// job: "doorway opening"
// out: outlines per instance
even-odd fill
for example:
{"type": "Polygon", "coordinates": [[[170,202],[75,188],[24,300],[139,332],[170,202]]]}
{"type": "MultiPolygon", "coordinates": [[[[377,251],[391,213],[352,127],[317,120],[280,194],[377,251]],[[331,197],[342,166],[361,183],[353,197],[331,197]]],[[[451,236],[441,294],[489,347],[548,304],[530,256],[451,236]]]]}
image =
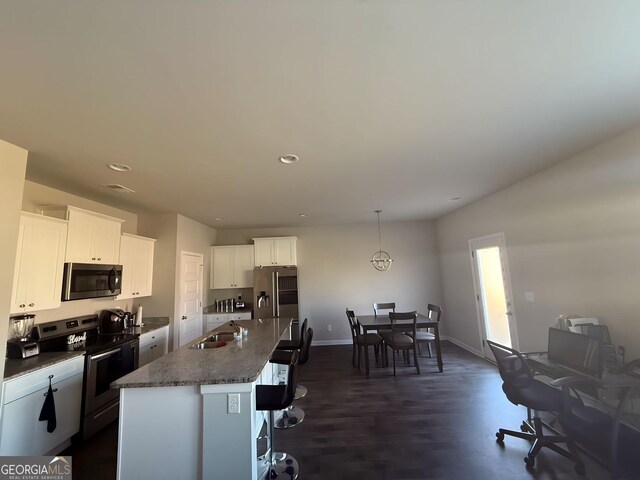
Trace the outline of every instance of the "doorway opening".
{"type": "Polygon", "coordinates": [[[470,247],[478,316],[482,338],[482,350],[486,358],[492,359],[493,357],[485,340],[490,340],[506,346],[518,349],[515,319],[512,306],[512,299],[504,235],[501,233],[475,239],[469,241],[470,247]]]}

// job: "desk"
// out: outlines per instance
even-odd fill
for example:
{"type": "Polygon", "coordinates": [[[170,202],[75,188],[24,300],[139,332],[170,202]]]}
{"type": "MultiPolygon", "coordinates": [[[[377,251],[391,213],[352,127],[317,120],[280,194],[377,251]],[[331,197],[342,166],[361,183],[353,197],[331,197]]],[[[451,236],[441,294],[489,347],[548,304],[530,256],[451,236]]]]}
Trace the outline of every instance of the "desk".
{"type": "MultiPolygon", "coordinates": [[[[417,314],[417,328],[432,328],[435,338],[437,364],[440,372],[443,372],[443,367],[439,331],[439,322],[428,318],[427,316],[421,314],[417,314]]],[[[370,331],[389,329],[391,328],[391,323],[389,317],[382,315],[380,316],[368,315],[358,316],[357,317],[358,322],[366,333],[370,331]]],[[[411,325],[412,321],[396,321],[395,325],[407,324],[411,325]]],[[[365,357],[365,361],[368,361],[368,353],[365,357]]]]}
{"type": "Polygon", "coordinates": [[[587,388],[575,387],[596,400],[603,405],[608,405],[616,410],[612,419],[611,432],[611,441],[609,455],[609,461],[613,479],[616,475],[618,444],[620,426],[624,405],[632,390],[640,388],[640,376],[608,371],[604,372],[602,378],[589,375],[550,361],[545,353],[535,353],[531,354],[524,354],[530,367],[534,370],[547,376],[555,379],[563,377],[575,377],[583,381],[587,388]],[[617,405],[609,404],[599,397],[599,390],[615,390],[619,392],[617,405]]]}

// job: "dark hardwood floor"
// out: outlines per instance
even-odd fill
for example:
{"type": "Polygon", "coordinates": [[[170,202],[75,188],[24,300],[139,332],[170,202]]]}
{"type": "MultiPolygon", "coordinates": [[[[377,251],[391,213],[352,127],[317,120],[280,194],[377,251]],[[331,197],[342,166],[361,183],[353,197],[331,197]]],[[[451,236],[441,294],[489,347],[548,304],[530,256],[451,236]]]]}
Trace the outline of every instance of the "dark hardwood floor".
{"type": "MultiPolygon", "coordinates": [[[[544,450],[537,456],[535,472],[527,472],[523,460],[531,444],[524,440],[506,437],[504,447],[495,442],[495,432],[500,427],[517,429],[526,414],[526,409],[509,404],[501,389],[501,381],[495,366],[448,342],[443,342],[444,373],[438,373],[434,358],[420,357],[421,375],[417,375],[414,367],[400,366],[394,379],[391,368],[379,368],[372,362],[370,378],[351,367],[351,346],[312,347],[308,364],[301,367],[300,380],[309,390],[308,395],[295,403],[306,411],[305,420],[298,427],[276,432],[276,448],[296,457],[300,465],[300,478],[305,480],[348,479],[386,480],[433,479],[461,480],[466,479],[606,479],[610,477],[600,465],[585,457],[587,473],[581,477],[575,473],[573,463],[553,452],[544,450]]],[[[71,447],[65,454],[73,455],[73,480],[111,480],[115,478],[117,427],[113,424],[84,445],[71,447]]]]}

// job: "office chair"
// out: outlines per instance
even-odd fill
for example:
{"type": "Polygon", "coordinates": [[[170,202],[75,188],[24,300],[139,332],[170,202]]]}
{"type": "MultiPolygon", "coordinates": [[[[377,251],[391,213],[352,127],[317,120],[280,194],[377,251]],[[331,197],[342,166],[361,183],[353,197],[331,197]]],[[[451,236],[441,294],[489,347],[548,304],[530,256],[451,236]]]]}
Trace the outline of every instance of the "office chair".
{"type": "Polygon", "coordinates": [[[524,405],[527,409],[527,420],[523,421],[520,432],[500,428],[496,434],[497,441],[502,444],[506,435],[533,441],[532,445],[524,461],[528,469],[533,469],[535,464],[535,457],[542,448],[546,447],[575,462],[575,471],[581,475],[585,473],[585,467],[577,452],[575,445],[570,438],[560,435],[546,435],[543,429],[544,425],[538,413],[539,411],[554,412],[561,412],[570,406],[565,403],[580,403],[576,398],[563,398],[562,391],[535,379],[533,373],[522,354],[516,350],[487,340],[496,360],[503,383],[502,388],[509,401],[516,405],[524,405]],[[569,452],[557,445],[559,443],[566,443],[569,452]]]}

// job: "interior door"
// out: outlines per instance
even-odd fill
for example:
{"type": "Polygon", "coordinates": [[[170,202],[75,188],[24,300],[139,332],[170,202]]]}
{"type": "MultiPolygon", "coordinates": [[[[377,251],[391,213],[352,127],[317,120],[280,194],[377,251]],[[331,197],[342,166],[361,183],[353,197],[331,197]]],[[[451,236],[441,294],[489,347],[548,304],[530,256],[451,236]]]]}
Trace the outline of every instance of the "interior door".
{"type": "Polygon", "coordinates": [[[203,254],[199,253],[181,252],[180,283],[179,314],[179,331],[175,342],[176,346],[181,346],[193,340],[202,334],[202,306],[203,262],[203,254]]]}
{"type": "Polygon", "coordinates": [[[490,340],[504,345],[518,349],[518,343],[515,318],[513,306],[504,234],[501,233],[469,240],[478,316],[482,338],[482,350],[486,358],[493,359],[493,358],[486,340],[490,340]]]}

